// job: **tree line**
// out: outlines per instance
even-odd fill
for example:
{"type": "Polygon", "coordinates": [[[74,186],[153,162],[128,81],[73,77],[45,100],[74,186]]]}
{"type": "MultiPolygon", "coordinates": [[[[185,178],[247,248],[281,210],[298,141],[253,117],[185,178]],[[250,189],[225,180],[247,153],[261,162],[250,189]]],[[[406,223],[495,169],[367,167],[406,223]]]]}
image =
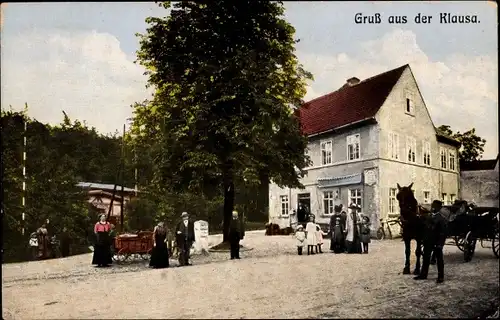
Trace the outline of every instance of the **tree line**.
{"type": "MultiPolygon", "coordinates": [[[[122,138],[118,133],[105,135],[77,120],[71,121],[65,113],[61,124],[55,125],[44,124],[20,112],[2,111],[1,116],[2,145],[3,229],[2,227],[4,256],[5,261],[22,259],[27,242],[27,237],[49,219],[49,228],[56,234],[66,227],[74,241],[85,244],[89,238],[97,213],[87,202],[88,198],[86,191],[77,186],[77,182],[118,183],[132,188],[135,183],[135,168],[137,173],[140,196],[129,203],[125,209],[127,213],[125,227],[130,230],[151,229],[153,224],[161,220],[173,224],[180,212],[187,211],[202,219],[207,220],[213,224],[213,228],[220,230],[222,198],[215,192],[200,193],[178,192],[165,188],[160,195],[151,180],[153,168],[148,145],[137,145],[128,132],[125,137],[125,153],[121,156],[122,138]],[[117,169],[122,158],[124,163],[122,175],[118,175],[117,169]],[[23,165],[23,148],[25,134],[27,156],[23,165]],[[23,166],[27,173],[24,181],[23,166]],[[23,193],[23,181],[27,190],[23,193]],[[24,237],[21,233],[23,227],[25,231],[24,237]],[[23,207],[23,194],[26,199],[23,207]]],[[[238,195],[238,208],[248,213],[248,219],[254,221],[264,221],[267,203],[267,188],[243,190],[238,195]]]]}

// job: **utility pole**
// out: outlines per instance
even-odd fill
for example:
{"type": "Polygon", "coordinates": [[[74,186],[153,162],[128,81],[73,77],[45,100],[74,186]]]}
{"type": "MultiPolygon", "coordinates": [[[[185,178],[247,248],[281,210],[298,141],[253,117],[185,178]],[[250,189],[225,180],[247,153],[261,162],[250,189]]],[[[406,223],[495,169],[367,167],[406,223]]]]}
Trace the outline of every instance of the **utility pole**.
{"type": "Polygon", "coordinates": [[[124,123],[123,128],[122,144],[121,151],[121,168],[122,166],[121,175],[121,194],[120,213],[120,231],[123,232],[124,218],[124,166],[124,158],[125,134],[126,126],[124,123]]]}
{"type": "Polygon", "coordinates": [[[26,198],[26,167],[27,151],[26,153],[27,145],[27,117],[28,105],[26,102],[23,114],[24,125],[23,138],[23,163],[22,167],[23,171],[23,175],[22,192],[23,192],[22,199],[22,221],[21,232],[23,236],[25,232],[25,220],[26,198]]]}

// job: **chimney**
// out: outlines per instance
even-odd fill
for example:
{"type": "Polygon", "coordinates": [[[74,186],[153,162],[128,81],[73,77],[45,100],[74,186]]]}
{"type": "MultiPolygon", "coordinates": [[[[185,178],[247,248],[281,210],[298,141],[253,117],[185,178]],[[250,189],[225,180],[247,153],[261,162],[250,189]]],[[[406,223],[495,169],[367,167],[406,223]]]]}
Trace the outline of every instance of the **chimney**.
{"type": "Polygon", "coordinates": [[[346,85],[353,86],[359,83],[360,81],[361,80],[355,77],[353,77],[348,79],[347,79],[346,83],[348,84],[346,85]]]}

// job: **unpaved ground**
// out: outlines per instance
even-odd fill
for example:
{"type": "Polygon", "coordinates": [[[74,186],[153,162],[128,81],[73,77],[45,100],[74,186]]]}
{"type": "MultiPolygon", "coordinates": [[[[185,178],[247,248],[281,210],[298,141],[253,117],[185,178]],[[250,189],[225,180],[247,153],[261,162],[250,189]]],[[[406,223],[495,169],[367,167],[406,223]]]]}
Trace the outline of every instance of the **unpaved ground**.
{"type": "MultiPolygon", "coordinates": [[[[401,241],[373,241],[368,255],[336,255],[329,253],[311,256],[296,256],[295,242],[291,236],[266,237],[260,232],[248,232],[243,244],[254,249],[241,254],[242,260],[228,261],[229,253],[212,253],[208,256],[195,256],[191,267],[150,270],[142,263],[114,266],[108,269],[96,269],[90,266],[91,255],[82,255],[56,260],[2,265],[2,294],[4,318],[38,319],[43,318],[277,318],[308,318],[425,317],[474,317],[490,306],[491,301],[498,299],[499,263],[490,249],[477,248],[474,261],[463,264],[461,252],[454,246],[445,246],[445,283],[437,286],[434,281],[436,274],[435,267],[431,266],[429,281],[415,282],[411,276],[401,275],[405,250],[401,241]]],[[[220,236],[211,236],[212,244],[220,240],[220,236]]],[[[326,240],[325,249],[330,245],[326,240]]]]}

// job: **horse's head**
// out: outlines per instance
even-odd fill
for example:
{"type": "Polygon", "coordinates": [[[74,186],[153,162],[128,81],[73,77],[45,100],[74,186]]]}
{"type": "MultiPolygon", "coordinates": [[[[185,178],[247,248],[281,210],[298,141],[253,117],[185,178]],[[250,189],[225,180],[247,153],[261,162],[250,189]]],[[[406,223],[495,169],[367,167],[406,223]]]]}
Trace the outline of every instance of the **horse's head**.
{"type": "Polygon", "coordinates": [[[417,215],[417,207],[418,203],[415,197],[412,189],[413,183],[409,184],[411,185],[401,187],[398,183],[397,185],[398,191],[396,198],[399,202],[400,212],[401,216],[406,219],[410,218],[413,216],[417,215]]]}

